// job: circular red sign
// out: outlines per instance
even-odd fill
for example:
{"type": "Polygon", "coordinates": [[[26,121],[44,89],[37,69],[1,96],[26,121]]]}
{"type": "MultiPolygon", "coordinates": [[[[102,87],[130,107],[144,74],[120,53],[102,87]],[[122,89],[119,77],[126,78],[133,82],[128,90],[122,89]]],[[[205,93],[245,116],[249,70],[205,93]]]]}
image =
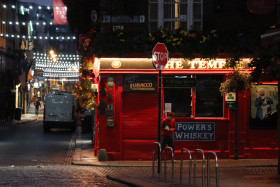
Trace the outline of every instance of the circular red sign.
{"type": "Polygon", "coordinates": [[[161,70],[165,68],[163,67],[167,64],[168,60],[168,51],[164,43],[157,43],[152,52],[152,60],[156,68],[156,69],[160,69],[161,70]]]}

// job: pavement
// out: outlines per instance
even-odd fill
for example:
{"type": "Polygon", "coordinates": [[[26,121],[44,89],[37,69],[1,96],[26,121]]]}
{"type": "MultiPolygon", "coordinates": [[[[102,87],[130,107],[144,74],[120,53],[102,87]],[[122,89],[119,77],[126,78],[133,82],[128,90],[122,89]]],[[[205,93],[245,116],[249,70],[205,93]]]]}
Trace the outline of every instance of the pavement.
{"type": "MultiPolygon", "coordinates": [[[[188,185],[188,161],[184,161],[184,170],[182,184],[180,184],[180,160],[176,160],[174,168],[174,173],[175,172],[173,181],[171,181],[171,164],[169,160],[167,163],[167,179],[164,179],[163,170],[160,177],[157,173],[157,168],[155,168],[155,176],[152,178],[152,161],[99,161],[97,157],[94,154],[93,143],[91,139],[91,133],[83,133],[80,126],[78,127],[76,133],[76,142],[74,154],[72,158],[72,165],[80,165],[98,167],[111,167],[115,172],[108,174],[106,178],[131,186],[143,187],[166,186],[194,186],[193,169],[192,170],[192,185],[188,185]]],[[[278,159],[240,159],[236,160],[230,159],[218,159],[218,182],[219,186],[232,187],[278,187],[280,186],[280,177],[277,173],[277,169],[278,159]]],[[[201,160],[197,160],[196,186],[202,186],[202,164],[201,160]]],[[[210,182],[211,186],[216,186],[215,164],[213,158],[210,162],[210,182]]],[[[206,175],[204,185],[206,186],[206,175]]],[[[206,167],[205,172],[206,174],[206,167]]]]}
{"type": "MultiPolygon", "coordinates": [[[[165,187],[180,186],[194,186],[194,178],[196,182],[196,186],[202,186],[202,167],[201,160],[197,160],[196,178],[193,177],[193,169],[192,167],[191,185],[188,185],[188,161],[184,161],[183,179],[180,185],[180,160],[176,160],[174,167],[174,177],[172,181],[171,176],[171,164],[169,160],[167,163],[167,176],[164,180],[163,169],[161,176],[157,172],[157,167],[155,167],[155,177],[152,176],[152,161],[99,161],[97,157],[94,154],[93,144],[91,134],[87,132],[82,132],[81,126],[77,126],[74,152],[72,158],[72,165],[99,167],[105,167],[111,171],[113,171],[106,175],[107,178],[129,186],[144,187],[150,187],[161,186],[165,187]]],[[[218,185],[228,187],[280,187],[280,175],[277,175],[277,169],[278,159],[240,159],[236,160],[230,159],[218,159],[218,185]]],[[[40,118],[42,118],[42,113],[37,116],[35,115],[31,108],[28,113],[21,116],[21,120],[17,121],[15,120],[8,124],[0,124],[0,130],[6,128],[10,125],[18,125],[35,121],[40,118]]],[[[213,158],[210,162],[210,186],[216,186],[215,164],[213,158]]],[[[206,186],[207,182],[205,174],[204,185],[206,186]]]]}

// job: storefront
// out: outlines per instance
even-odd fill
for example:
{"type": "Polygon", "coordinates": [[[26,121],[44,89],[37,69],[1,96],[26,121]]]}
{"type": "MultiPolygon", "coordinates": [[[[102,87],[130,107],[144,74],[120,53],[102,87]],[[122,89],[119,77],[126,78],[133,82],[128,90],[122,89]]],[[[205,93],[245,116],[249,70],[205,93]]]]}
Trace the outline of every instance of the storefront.
{"type": "MultiPolygon", "coordinates": [[[[226,108],[225,99],[219,91],[220,84],[231,70],[223,68],[226,59],[205,60],[201,59],[186,60],[182,59],[170,59],[162,73],[161,113],[162,117],[169,111],[174,112],[177,126],[174,137],[175,142],[175,158],[179,160],[181,148],[186,148],[190,150],[200,149],[217,152],[219,158],[233,158],[237,147],[239,158],[277,158],[278,149],[276,124],[275,117],[277,113],[276,108],[278,96],[277,86],[275,82],[266,83],[238,94],[238,119],[236,123],[236,110],[230,110],[226,108]],[[260,90],[264,90],[265,94],[273,100],[267,113],[262,113],[261,118],[257,119],[259,111],[256,101],[260,90]],[[236,148],[236,125],[238,125],[238,139],[236,148]]],[[[99,67],[99,93],[95,126],[95,150],[106,149],[109,160],[151,160],[153,142],[158,141],[158,71],[154,69],[152,60],[147,58],[103,58],[94,60],[99,67]]],[[[250,59],[242,59],[245,68],[250,59]]]]}

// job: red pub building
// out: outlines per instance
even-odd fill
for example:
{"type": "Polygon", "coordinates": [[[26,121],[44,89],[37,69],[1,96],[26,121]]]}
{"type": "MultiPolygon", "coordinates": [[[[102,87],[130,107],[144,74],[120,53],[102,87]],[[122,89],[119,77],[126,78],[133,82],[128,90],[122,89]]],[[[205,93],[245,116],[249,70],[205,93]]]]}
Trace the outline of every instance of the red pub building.
{"type": "MultiPolygon", "coordinates": [[[[109,160],[151,160],[152,156],[153,143],[158,141],[158,116],[159,86],[162,85],[161,93],[161,117],[165,116],[167,112],[175,112],[176,128],[174,135],[175,159],[179,159],[181,149],[186,148],[192,151],[199,149],[206,151],[215,151],[219,158],[233,158],[238,150],[238,158],[277,158],[278,145],[277,140],[277,127],[276,122],[278,98],[277,82],[265,82],[260,85],[253,86],[250,90],[240,91],[236,98],[238,110],[228,109],[236,104],[228,105],[226,96],[222,96],[219,90],[221,82],[226,79],[225,75],[233,70],[224,68],[226,59],[222,58],[214,59],[198,59],[189,60],[178,58],[170,59],[162,72],[162,84],[159,84],[158,79],[159,72],[154,67],[151,58],[95,58],[95,65],[99,72],[99,93],[97,98],[95,126],[95,155],[101,149],[106,149],[109,160]],[[267,104],[259,104],[260,100],[267,104]]],[[[250,71],[246,68],[251,59],[242,59],[242,71],[250,71]]],[[[230,95],[229,99],[234,99],[235,95],[230,95]]]]}

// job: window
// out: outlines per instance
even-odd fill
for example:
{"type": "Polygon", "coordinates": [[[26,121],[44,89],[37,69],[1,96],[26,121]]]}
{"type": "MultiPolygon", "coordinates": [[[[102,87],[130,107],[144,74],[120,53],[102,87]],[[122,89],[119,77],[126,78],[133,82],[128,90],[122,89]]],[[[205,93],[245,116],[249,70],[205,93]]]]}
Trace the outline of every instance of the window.
{"type": "Polygon", "coordinates": [[[151,32],[160,29],[158,28],[163,28],[174,32],[176,29],[181,28],[185,30],[192,30],[190,29],[202,30],[202,10],[203,12],[202,0],[149,0],[149,32],[151,32]]]}
{"type": "Polygon", "coordinates": [[[165,105],[167,103],[171,104],[171,111],[174,112],[176,117],[191,117],[192,115],[192,88],[188,86],[189,80],[192,80],[185,76],[165,76],[163,79],[164,97],[164,101],[165,105]]]}
{"type": "Polygon", "coordinates": [[[196,76],[197,83],[196,88],[195,112],[195,117],[223,117],[223,98],[219,90],[220,84],[223,80],[223,76],[198,75],[200,76],[196,76]]]}
{"type": "Polygon", "coordinates": [[[171,105],[171,111],[174,112],[176,117],[192,117],[193,115],[196,117],[223,117],[223,98],[219,90],[220,84],[223,80],[223,76],[215,75],[197,75],[194,79],[193,76],[182,76],[170,75],[168,76],[164,76],[163,80],[164,96],[164,103],[171,105]],[[192,104],[194,101],[194,107],[192,104]]]}

